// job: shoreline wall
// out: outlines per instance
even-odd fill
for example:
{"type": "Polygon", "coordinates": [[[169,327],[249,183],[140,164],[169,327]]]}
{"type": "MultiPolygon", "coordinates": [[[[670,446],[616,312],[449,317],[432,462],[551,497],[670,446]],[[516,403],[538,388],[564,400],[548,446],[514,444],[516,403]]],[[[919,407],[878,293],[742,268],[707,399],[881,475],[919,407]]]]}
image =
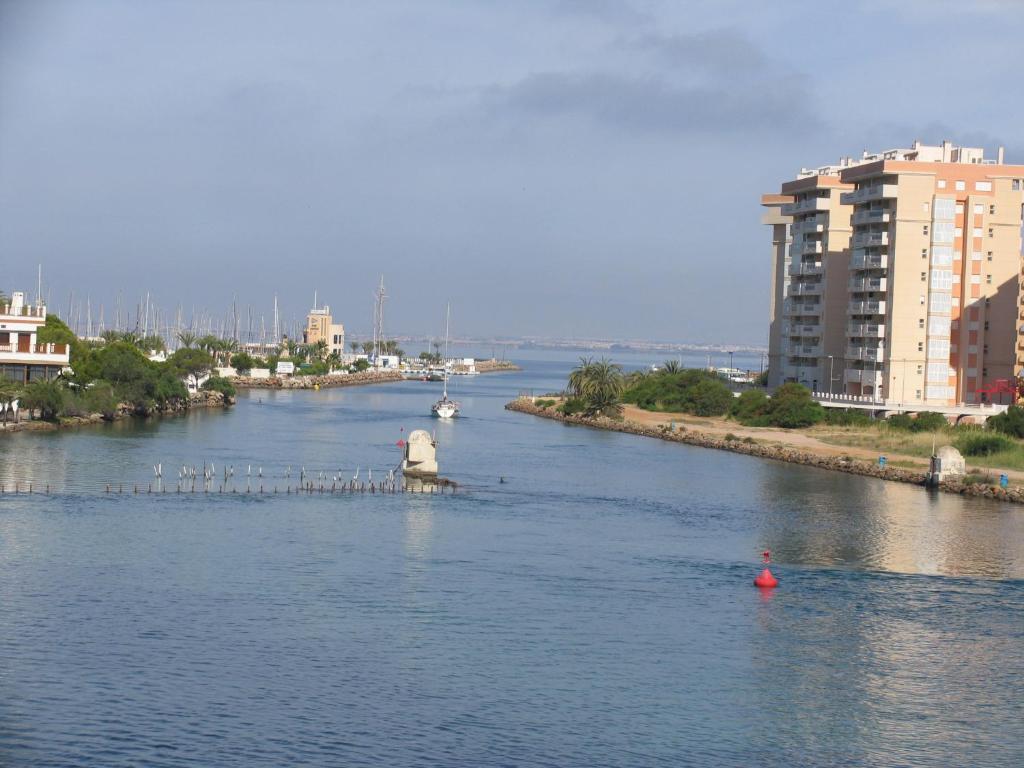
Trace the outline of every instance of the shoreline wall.
{"type": "Polygon", "coordinates": [[[56,421],[48,421],[24,419],[16,423],[10,422],[5,427],[0,420],[0,434],[29,431],[51,431],[123,420],[127,418],[145,418],[153,416],[170,416],[184,414],[193,409],[206,408],[225,408],[235,404],[235,398],[226,396],[222,393],[214,391],[200,391],[190,394],[187,402],[183,401],[161,408],[155,408],[149,411],[140,411],[131,406],[122,404],[112,418],[105,418],[102,414],[96,413],[85,416],[65,416],[56,421]]]}
{"type": "Polygon", "coordinates": [[[269,378],[233,377],[229,380],[238,389],[313,389],[317,387],[324,388],[364,385],[394,381],[400,381],[404,379],[401,373],[396,371],[366,371],[357,373],[340,375],[295,376],[281,377],[273,376],[269,378]]]}
{"type": "MultiPolygon", "coordinates": [[[[538,416],[567,424],[621,432],[691,445],[814,467],[925,487],[925,472],[889,467],[879,467],[876,463],[863,461],[850,457],[821,455],[785,447],[754,442],[746,442],[742,439],[729,440],[696,431],[680,428],[673,432],[667,429],[643,426],[634,422],[613,420],[604,417],[588,418],[576,415],[566,416],[554,410],[554,406],[543,408],[534,405],[530,398],[520,397],[504,406],[508,410],[538,416]]],[[[955,480],[942,482],[938,489],[944,492],[981,497],[1024,504],[1024,487],[1003,488],[986,484],[976,483],[969,484],[955,480]]]]}

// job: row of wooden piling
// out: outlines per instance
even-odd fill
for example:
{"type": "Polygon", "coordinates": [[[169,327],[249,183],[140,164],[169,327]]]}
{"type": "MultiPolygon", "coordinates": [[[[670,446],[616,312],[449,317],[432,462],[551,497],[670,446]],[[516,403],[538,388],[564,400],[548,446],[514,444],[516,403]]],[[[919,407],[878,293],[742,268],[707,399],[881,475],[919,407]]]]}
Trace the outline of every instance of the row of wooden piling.
{"type": "MultiPolygon", "coordinates": [[[[194,485],[184,488],[178,483],[172,493],[166,486],[158,486],[154,491],[153,484],[148,484],[143,490],[137,483],[132,486],[132,495],[155,494],[161,495],[169,493],[189,495],[199,493],[220,495],[224,494],[255,495],[261,496],[272,495],[296,495],[377,494],[393,494],[400,493],[427,494],[444,493],[447,487],[452,494],[456,493],[457,484],[450,481],[443,483],[421,485],[418,490],[405,484],[382,482],[378,483],[352,482],[342,484],[332,483],[330,485],[309,483],[301,486],[285,486],[284,491],[275,486],[268,490],[262,483],[257,489],[246,487],[243,491],[234,487],[228,488],[221,484],[214,492],[208,485],[197,489],[194,485]]],[[[125,484],[107,484],[104,489],[106,494],[120,495],[125,493],[125,484]]]]}
{"type": "Polygon", "coordinates": [[[48,496],[50,492],[50,487],[47,483],[43,491],[34,490],[33,483],[29,482],[27,485],[27,490],[22,490],[20,482],[16,482],[13,491],[7,489],[4,484],[0,484],[0,495],[13,494],[26,494],[41,493],[48,496]]]}

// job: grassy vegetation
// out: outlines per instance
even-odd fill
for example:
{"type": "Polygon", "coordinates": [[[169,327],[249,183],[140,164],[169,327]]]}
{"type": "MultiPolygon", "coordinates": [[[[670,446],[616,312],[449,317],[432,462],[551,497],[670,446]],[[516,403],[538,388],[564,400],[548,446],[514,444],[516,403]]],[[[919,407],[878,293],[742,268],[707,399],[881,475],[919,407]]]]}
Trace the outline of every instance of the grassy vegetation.
{"type": "Polygon", "coordinates": [[[971,465],[988,468],[1024,471],[1024,441],[1007,437],[976,426],[944,427],[930,431],[911,431],[898,426],[893,426],[886,421],[878,421],[872,426],[863,426],[838,428],[822,425],[808,431],[810,435],[828,444],[861,448],[874,451],[880,455],[899,454],[927,459],[932,455],[934,447],[951,444],[961,452],[971,465]]]}

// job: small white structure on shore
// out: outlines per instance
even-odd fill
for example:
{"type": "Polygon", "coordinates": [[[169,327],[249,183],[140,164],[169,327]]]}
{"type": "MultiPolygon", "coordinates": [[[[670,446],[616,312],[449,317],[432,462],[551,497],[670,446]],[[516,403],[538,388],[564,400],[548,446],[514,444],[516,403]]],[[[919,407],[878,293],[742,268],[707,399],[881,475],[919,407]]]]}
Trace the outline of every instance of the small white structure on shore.
{"type": "Polygon", "coordinates": [[[931,459],[929,471],[927,475],[927,481],[929,485],[937,485],[947,479],[954,477],[963,477],[966,473],[966,463],[960,452],[952,446],[947,445],[939,448],[931,459]]]}
{"type": "Polygon", "coordinates": [[[424,430],[414,430],[409,436],[405,446],[405,452],[402,464],[403,474],[414,476],[436,476],[438,471],[438,464],[436,458],[436,443],[428,432],[424,430]]]}

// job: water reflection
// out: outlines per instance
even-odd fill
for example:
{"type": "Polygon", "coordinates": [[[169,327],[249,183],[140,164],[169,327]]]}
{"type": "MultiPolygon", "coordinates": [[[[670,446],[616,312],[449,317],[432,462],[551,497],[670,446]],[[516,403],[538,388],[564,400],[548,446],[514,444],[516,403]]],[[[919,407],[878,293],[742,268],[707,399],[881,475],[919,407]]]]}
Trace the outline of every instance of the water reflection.
{"type": "Polygon", "coordinates": [[[760,473],[762,498],[766,500],[761,527],[765,543],[779,562],[818,565],[853,565],[889,572],[999,578],[1024,578],[1024,549],[1014,543],[1024,540],[1024,511],[1018,506],[961,497],[902,484],[816,470],[797,469],[773,464],[771,470],[760,473]]]}

